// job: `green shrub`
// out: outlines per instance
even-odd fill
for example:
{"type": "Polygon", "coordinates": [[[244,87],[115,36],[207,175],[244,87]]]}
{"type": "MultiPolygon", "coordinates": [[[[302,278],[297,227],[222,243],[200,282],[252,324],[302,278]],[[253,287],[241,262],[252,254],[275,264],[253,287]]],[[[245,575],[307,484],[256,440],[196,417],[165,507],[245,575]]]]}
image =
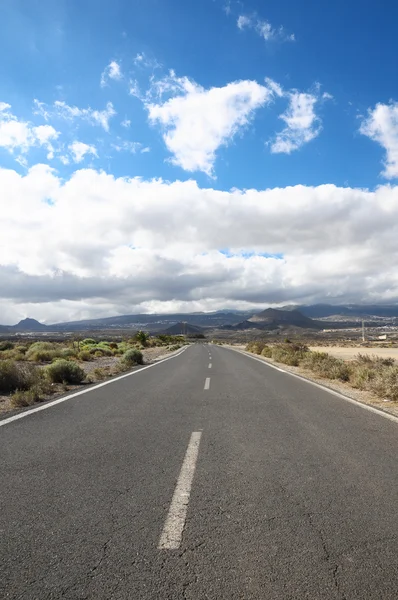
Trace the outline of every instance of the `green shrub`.
{"type": "Polygon", "coordinates": [[[39,374],[36,368],[31,365],[23,364],[25,365],[20,365],[10,360],[5,361],[0,361],[0,393],[9,393],[18,390],[28,390],[33,384],[37,382],[39,378],[39,374]]]}
{"type": "Polygon", "coordinates": [[[10,341],[5,341],[7,340],[0,342],[0,351],[11,350],[14,348],[14,344],[10,341]]]}
{"type": "Polygon", "coordinates": [[[71,348],[65,348],[61,350],[59,355],[63,358],[76,358],[77,356],[77,352],[71,348]]]}
{"type": "Polygon", "coordinates": [[[27,352],[28,348],[27,346],[23,345],[16,345],[14,350],[20,354],[25,354],[27,352]]]}
{"type": "Polygon", "coordinates": [[[93,346],[89,349],[90,353],[97,357],[108,356],[113,356],[112,349],[96,345],[98,346],[93,346]]]}
{"type": "Polygon", "coordinates": [[[75,362],[63,359],[59,359],[52,364],[46,367],[46,374],[50,381],[54,383],[59,383],[80,384],[85,378],[85,371],[75,362]]]}
{"type": "Polygon", "coordinates": [[[36,362],[50,362],[55,358],[59,357],[59,352],[52,350],[36,350],[38,351],[27,352],[26,357],[29,361],[36,362]]]}
{"type": "Polygon", "coordinates": [[[139,350],[135,349],[130,349],[126,351],[121,360],[128,366],[133,366],[139,364],[143,364],[143,356],[141,352],[139,350]]]}
{"type": "Polygon", "coordinates": [[[92,355],[89,351],[85,350],[83,350],[78,353],[77,358],[82,361],[91,361],[92,359],[92,355]]]}
{"type": "Polygon", "coordinates": [[[96,340],[95,340],[91,338],[87,338],[83,340],[82,339],[81,345],[85,346],[88,345],[95,345],[97,344],[96,340]]]}

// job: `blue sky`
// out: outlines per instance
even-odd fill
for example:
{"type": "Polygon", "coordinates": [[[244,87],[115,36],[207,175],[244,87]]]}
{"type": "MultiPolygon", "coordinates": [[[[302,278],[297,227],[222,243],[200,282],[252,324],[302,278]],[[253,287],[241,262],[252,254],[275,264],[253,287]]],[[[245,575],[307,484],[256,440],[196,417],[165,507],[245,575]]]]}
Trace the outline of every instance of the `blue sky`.
{"type": "MultiPolygon", "coordinates": [[[[384,3],[384,10],[375,10],[372,2],[300,3],[284,0],[278,2],[241,4],[209,0],[198,2],[170,0],[124,1],[56,1],[48,0],[4,1],[0,8],[0,47],[2,56],[8,56],[0,65],[1,96],[19,118],[31,119],[33,98],[51,105],[57,98],[70,105],[101,110],[111,101],[118,115],[111,119],[109,134],[97,128],[79,126],[79,136],[86,143],[101,147],[99,158],[92,163],[118,175],[188,179],[192,175],[166,162],[170,154],[164,146],[159,130],[149,125],[141,101],[128,95],[128,79],[136,79],[145,91],[148,87],[148,77],[154,73],[159,78],[173,68],[178,77],[187,76],[206,89],[244,79],[262,82],[268,76],[288,90],[311,91],[316,83],[334,98],[316,108],[323,129],[317,138],[291,154],[272,154],[264,144],[283,128],[279,117],[287,106],[286,99],[279,99],[269,109],[256,111],[249,126],[218,151],[215,165],[216,185],[223,189],[236,186],[260,188],[298,184],[317,185],[326,181],[342,185],[372,187],[380,183],[380,164],[384,151],[359,133],[360,118],[368,108],[397,96],[395,70],[395,24],[398,9],[393,2],[384,3]],[[266,41],[252,29],[239,30],[237,20],[240,15],[252,15],[295,36],[294,43],[278,39],[266,41]],[[152,149],[147,155],[111,152],[108,144],[118,136],[124,140],[137,141],[152,149]],[[118,61],[125,78],[122,82],[111,81],[102,89],[99,84],[101,73],[111,60],[118,61]],[[143,52],[150,62],[162,64],[158,69],[134,65],[134,58],[143,52]],[[129,131],[119,125],[124,118],[131,120],[129,131]]],[[[2,163],[10,165],[10,157],[1,152],[2,163]]],[[[198,172],[195,176],[205,185],[207,177],[198,172]]],[[[35,124],[46,123],[36,117],[35,124]]]]}
{"type": "Polygon", "coordinates": [[[395,229],[371,232],[372,221],[387,228],[386,211],[395,209],[395,186],[398,175],[398,84],[396,65],[398,8],[394,2],[326,2],[281,0],[264,3],[222,0],[133,0],[4,0],[0,5],[0,179],[4,203],[16,206],[33,220],[3,214],[0,266],[9,290],[2,299],[5,321],[29,314],[46,320],[134,311],[245,308],[295,301],[396,301],[398,284],[377,253],[374,234],[394,252],[395,229]],[[68,235],[76,241],[72,248],[61,225],[76,215],[77,196],[82,217],[68,235]],[[31,248],[25,255],[15,241],[28,230],[31,248]],[[25,276],[39,293],[34,297],[19,293],[25,276]],[[168,273],[173,285],[152,283],[160,269],[168,273]],[[136,289],[137,274],[145,259],[148,279],[136,289]],[[351,273],[342,273],[342,265],[358,253],[351,273]],[[357,222],[369,224],[368,237],[358,236],[357,222]],[[88,225],[86,215],[95,213],[97,229],[88,225]],[[323,280],[311,281],[311,273],[320,268],[323,280]],[[128,180],[129,186],[125,202],[119,194],[128,180]],[[213,234],[203,231],[206,213],[213,234]],[[118,201],[121,221],[113,222],[118,201]],[[247,222],[244,236],[236,227],[247,222]],[[112,223],[112,233],[103,229],[105,223],[112,223]],[[58,236],[50,234],[57,222],[58,236]]]}

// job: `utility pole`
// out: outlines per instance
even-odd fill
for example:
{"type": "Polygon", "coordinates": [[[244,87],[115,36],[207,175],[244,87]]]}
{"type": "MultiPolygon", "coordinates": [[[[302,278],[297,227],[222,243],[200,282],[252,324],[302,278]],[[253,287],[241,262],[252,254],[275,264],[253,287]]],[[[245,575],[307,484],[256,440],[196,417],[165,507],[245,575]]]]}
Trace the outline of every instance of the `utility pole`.
{"type": "Polygon", "coordinates": [[[366,321],[362,320],[362,341],[364,342],[366,341],[365,334],[365,322],[366,321]]]}

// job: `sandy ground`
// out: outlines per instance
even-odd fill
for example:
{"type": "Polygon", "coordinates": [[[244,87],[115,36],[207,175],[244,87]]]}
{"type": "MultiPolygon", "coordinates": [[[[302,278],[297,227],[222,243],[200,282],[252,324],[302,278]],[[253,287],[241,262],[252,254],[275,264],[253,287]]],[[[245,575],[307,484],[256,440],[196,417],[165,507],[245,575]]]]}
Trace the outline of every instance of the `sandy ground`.
{"type": "Polygon", "coordinates": [[[346,360],[353,360],[358,354],[378,356],[379,357],[390,357],[398,360],[398,348],[376,348],[354,347],[323,346],[310,347],[311,351],[325,352],[337,358],[340,358],[346,360]]]}
{"type": "MultiPolygon", "coordinates": [[[[104,378],[107,379],[111,374],[111,369],[118,364],[120,357],[115,357],[101,357],[91,361],[83,362],[79,362],[79,366],[90,376],[93,382],[97,381],[94,371],[97,369],[102,369],[104,373],[104,378]]],[[[164,347],[142,349],[144,364],[150,364],[162,359],[179,351],[171,351],[164,347]]],[[[58,384],[54,386],[54,393],[49,396],[46,400],[54,399],[66,392],[73,392],[83,387],[79,385],[69,385],[65,387],[58,384]]],[[[0,395],[0,414],[14,410],[10,403],[10,395],[0,395]]],[[[98,381],[99,382],[103,380],[102,376],[98,381]]]]}

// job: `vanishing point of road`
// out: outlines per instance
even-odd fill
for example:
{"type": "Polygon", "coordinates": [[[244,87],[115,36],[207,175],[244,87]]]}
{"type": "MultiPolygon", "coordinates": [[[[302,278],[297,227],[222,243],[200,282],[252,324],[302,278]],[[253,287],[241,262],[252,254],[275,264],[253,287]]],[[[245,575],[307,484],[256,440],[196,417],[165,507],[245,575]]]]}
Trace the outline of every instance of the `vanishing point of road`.
{"type": "Polygon", "coordinates": [[[0,422],[0,598],[9,600],[144,600],[324,599],[393,600],[398,598],[398,422],[357,405],[236,351],[218,346],[196,344],[165,361],[92,388],[61,402],[43,405],[0,422]]]}

